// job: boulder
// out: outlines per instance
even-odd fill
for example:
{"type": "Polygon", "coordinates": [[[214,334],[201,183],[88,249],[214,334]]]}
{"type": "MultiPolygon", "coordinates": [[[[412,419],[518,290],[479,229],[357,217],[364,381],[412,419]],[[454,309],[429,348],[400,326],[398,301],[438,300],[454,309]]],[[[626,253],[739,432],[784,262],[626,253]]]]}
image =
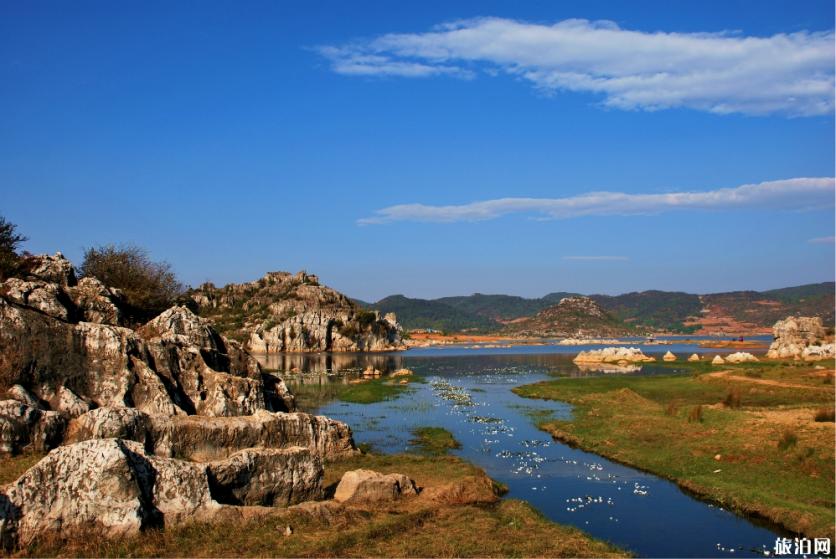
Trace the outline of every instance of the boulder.
{"type": "Polygon", "coordinates": [[[359,504],[392,502],[402,497],[418,494],[418,490],[413,480],[402,474],[383,474],[370,470],[360,469],[346,472],[342,477],[336,489],[334,500],[342,503],[359,504]]]}
{"type": "Polygon", "coordinates": [[[146,456],[138,443],[113,439],[97,439],[57,448],[5,489],[5,509],[0,512],[0,539],[9,547],[16,545],[25,546],[38,536],[48,533],[70,536],[79,531],[94,529],[104,537],[124,537],[138,534],[145,527],[179,522],[196,518],[220,507],[211,497],[205,467],[195,464],[146,456]]]}
{"type": "Polygon", "coordinates": [[[736,352],[725,356],[725,363],[735,363],[754,362],[758,361],[757,357],[747,352],[736,352]]]}
{"type": "Polygon", "coordinates": [[[787,319],[776,322],[773,328],[773,341],[766,356],[771,359],[787,359],[811,361],[834,358],[834,347],[832,340],[828,344],[827,333],[820,317],[788,317],[787,319]]]}
{"type": "Polygon", "coordinates": [[[406,368],[402,368],[395,371],[390,375],[393,377],[400,377],[411,376],[414,374],[412,370],[406,368]]]}
{"type": "Polygon", "coordinates": [[[25,449],[42,452],[47,451],[58,446],[63,439],[66,427],[66,419],[58,413],[41,409],[16,400],[2,400],[0,404],[0,453],[16,454],[25,449]]]}
{"type": "Polygon", "coordinates": [[[644,362],[650,362],[655,361],[655,358],[644,355],[639,348],[631,347],[609,347],[597,350],[582,351],[574,358],[574,362],[579,363],[617,363],[623,360],[625,363],[644,362]]]}
{"type": "Polygon", "coordinates": [[[699,355],[695,353],[693,353],[688,359],[689,362],[697,362],[701,359],[699,355]]]}
{"type": "Polygon", "coordinates": [[[668,351],[664,354],[663,359],[664,361],[669,362],[676,361],[677,358],[672,352],[668,351]]]}
{"type": "Polygon", "coordinates": [[[123,311],[124,301],[119,291],[107,288],[101,281],[92,277],[85,277],[78,281],[77,285],[66,289],[67,294],[81,315],[78,319],[89,322],[112,325],[120,325],[123,320],[123,311]]]}
{"type": "Polygon", "coordinates": [[[711,363],[714,365],[718,365],[725,364],[725,361],[719,354],[712,359],[711,363]]]}
{"type": "Polygon", "coordinates": [[[292,447],[284,449],[255,448],[243,450],[233,454],[228,459],[208,463],[207,467],[213,496],[221,503],[237,505],[286,506],[322,498],[322,488],[323,468],[320,458],[308,448],[292,447]]]}
{"type": "Polygon", "coordinates": [[[63,256],[62,252],[56,252],[55,255],[31,255],[24,258],[21,263],[21,268],[25,275],[29,276],[42,281],[70,287],[76,285],[77,281],[75,275],[74,268],[71,262],[63,256]]]}

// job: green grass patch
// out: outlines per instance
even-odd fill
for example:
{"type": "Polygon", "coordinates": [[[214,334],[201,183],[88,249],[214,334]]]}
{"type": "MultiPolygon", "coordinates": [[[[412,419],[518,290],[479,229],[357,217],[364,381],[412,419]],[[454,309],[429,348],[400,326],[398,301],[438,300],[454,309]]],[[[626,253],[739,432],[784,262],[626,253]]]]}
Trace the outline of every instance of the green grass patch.
{"type": "Polygon", "coordinates": [[[822,372],[808,367],[762,367],[760,377],[749,377],[734,369],[726,375],[616,376],[554,380],[515,388],[513,392],[526,397],[559,400],[574,404],[572,421],[544,420],[538,424],[560,440],[678,482],[681,486],[719,502],[733,510],[761,515],[794,531],[812,537],[834,537],[834,424],[814,421],[824,402],[832,406],[834,395],[821,381],[822,372]]]}
{"type": "Polygon", "coordinates": [[[412,431],[414,437],[409,443],[419,451],[424,454],[435,455],[441,455],[446,454],[451,450],[460,448],[461,444],[456,440],[451,432],[443,428],[437,427],[418,427],[412,431]]]}

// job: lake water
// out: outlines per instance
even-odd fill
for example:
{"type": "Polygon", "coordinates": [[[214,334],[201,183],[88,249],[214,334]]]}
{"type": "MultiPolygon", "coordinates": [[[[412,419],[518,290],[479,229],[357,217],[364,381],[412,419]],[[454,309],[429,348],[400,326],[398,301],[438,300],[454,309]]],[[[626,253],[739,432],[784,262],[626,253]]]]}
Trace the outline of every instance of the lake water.
{"type": "MultiPolygon", "coordinates": [[[[508,349],[429,348],[396,354],[374,355],[337,355],[271,356],[265,364],[274,368],[297,368],[300,374],[288,376],[292,389],[293,383],[320,384],[346,381],[369,364],[385,371],[407,366],[427,382],[410,384],[410,389],[394,400],[365,405],[331,401],[312,411],[344,421],[352,427],[357,444],[368,443],[378,452],[399,452],[410,450],[411,429],[420,426],[438,426],[450,430],[463,447],[452,452],[484,468],[490,476],[510,487],[508,497],[526,500],[552,520],[577,527],[593,535],[647,557],[712,557],[763,556],[763,551],[772,551],[777,536],[784,535],[688,495],[670,482],[559,443],[535,427],[532,414],[551,412],[556,418],[572,418],[570,405],[522,398],[511,392],[512,387],[548,379],[561,375],[574,376],[596,374],[579,370],[570,360],[582,347],[526,346],[508,349]]],[[[645,353],[671,351],[683,357],[695,351],[695,346],[644,346],[645,353]]],[[[627,374],[670,374],[672,369],[643,364],[641,370],[627,374]]]]}

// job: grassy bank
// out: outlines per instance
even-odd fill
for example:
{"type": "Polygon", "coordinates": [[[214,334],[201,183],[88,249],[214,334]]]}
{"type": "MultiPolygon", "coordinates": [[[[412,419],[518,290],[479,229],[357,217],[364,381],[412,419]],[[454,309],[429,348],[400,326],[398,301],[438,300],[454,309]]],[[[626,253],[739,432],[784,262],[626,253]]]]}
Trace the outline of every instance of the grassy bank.
{"type": "Polygon", "coordinates": [[[385,473],[396,472],[411,476],[423,490],[419,496],[403,500],[394,506],[362,508],[342,508],[325,515],[271,509],[248,519],[244,516],[217,524],[198,523],[168,530],[151,530],[138,537],[109,540],[90,534],[80,534],[68,541],[44,540],[22,551],[21,556],[90,556],[257,557],[261,556],[294,557],[475,557],[549,556],[554,557],[601,557],[626,556],[622,552],[575,529],[550,522],[522,501],[497,499],[497,490],[483,471],[460,459],[442,456],[432,457],[412,455],[364,455],[327,465],[325,483],[331,493],[345,471],[364,467],[385,473]],[[291,526],[293,534],[284,536],[286,526],[291,526]]]}
{"type": "Polygon", "coordinates": [[[448,430],[438,427],[418,427],[412,431],[414,438],[410,441],[411,445],[417,449],[421,453],[435,456],[447,454],[451,450],[460,448],[461,445],[448,430]]]}
{"type": "Polygon", "coordinates": [[[810,536],[834,536],[834,423],[825,420],[834,406],[833,371],[807,367],[750,365],[710,370],[695,366],[693,375],[632,377],[616,376],[555,380],[519,387],[514,391],[523,397],[559,400],[574,403],[574,417],[571,421],[551,420],[541,421],[539,426],[565,442],[676,481],[679,485],[740,512],[761,515],[792,530],[810,536]]]}

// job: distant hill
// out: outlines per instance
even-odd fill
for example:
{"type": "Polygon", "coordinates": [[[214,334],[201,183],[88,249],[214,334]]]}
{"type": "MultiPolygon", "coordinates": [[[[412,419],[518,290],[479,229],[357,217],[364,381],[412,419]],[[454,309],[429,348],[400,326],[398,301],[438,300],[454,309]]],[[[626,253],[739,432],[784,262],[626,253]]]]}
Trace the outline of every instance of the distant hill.
{"type": "Polygon", "coordinates": [[[592,298],[581,296],[563,297],[558,304],[550,306],[542,310],[532,317],[514,321],[505,327],[505,331],[516,334],[541,337],[609,337],[623,335],[631,332],[631,328],[623,321],[605,310],[592,298]]]}
{"type": "MultiPolygon", "coordinates": [[[[789,315],[819,316],[828,324],[834,324],[834,281],[758,292],[742,291],[702,295],[679,292],[654,291],[634,292],[615,296],[603,295],[589,295],[603,310],[637,331],[670,332],[679,333],[768,332],[774,322],[789,315]]],[[[477,294],[429,300],[395,296],[373,303],[359,302],[361,306],[386,312],[396,312],[400,323],[407,329],[430,328],[446,331],[466,331],[483,332],[500,331],[510,322],[534,316],[540,312],[559,303],[561,299],[579,294],[555,291],[539,299],[497,294],[477,294]]]]}
{"type": "Polygon", "coordinates": [[[434,329],[447,332],[470,331],[486,332],[498,329],[501,325],[495,321],[480,315],[460,309],[437,300],[413,299],[398,294],[384,298],[374,304],[361,301],[356,301],[362,306],[371,310],[378,310],[385,314],[392,312],[396,313],[400,324],[407,329],[434,329]]]}

